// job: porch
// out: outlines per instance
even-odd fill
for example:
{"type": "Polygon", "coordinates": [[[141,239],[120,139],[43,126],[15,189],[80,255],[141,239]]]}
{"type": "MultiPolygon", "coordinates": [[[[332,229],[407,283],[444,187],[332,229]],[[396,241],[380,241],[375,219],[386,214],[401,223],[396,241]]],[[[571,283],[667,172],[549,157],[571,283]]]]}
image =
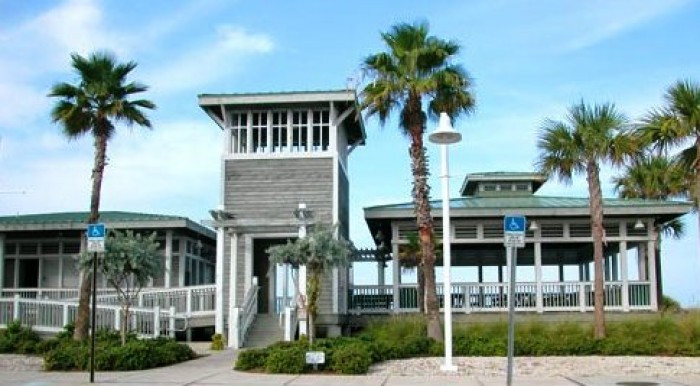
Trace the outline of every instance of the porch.
{"type": "MultiPolygon", "coordinates": [[[[594,304],[593,282],[522,282],[515,285],[515,311],[535,312],[592,311],[594,304]]],[[[348,311],[352,314],[375,313],[401,313],[418,311],[418,297],[417,284],[399,284],[396,292],[394,285],[355,285],[348,292],[348,311]]],[[[453,283],[451,287],[451,296],[453,311],[468,314],[475,312],[507,312],[509,284],[505,283],[453,283]]],[[[605,282],[604,287],[604,302],[606,311],[653,311],[651,299],[651,282],[633,281],[631,282],[605,282]]],[[[439,282],[436,287],[441,310],[444,302],[444,286],[439,282]]]]}

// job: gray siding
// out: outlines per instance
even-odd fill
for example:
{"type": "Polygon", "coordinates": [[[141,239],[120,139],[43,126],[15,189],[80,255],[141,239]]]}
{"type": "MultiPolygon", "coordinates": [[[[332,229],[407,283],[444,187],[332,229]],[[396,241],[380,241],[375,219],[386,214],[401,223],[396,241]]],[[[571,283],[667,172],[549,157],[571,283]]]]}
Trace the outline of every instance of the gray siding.
{"type": "Polygon", "coordinates": [[[340,165],[337,165],[337,169],[339,185],[338,204],[339,211],[338,215],[340,228],[340,235],[346,239],[349,239],[349,183],[348,178],[343,169],[340,165]]]}
{"type": "Polygon", "coordinates": [[[225,208],[233,213],[236,219],[275,220],[289,220],[294,218],[292,214],[300,202],[304,202],[313,213],[314,221],[329,223],[332,219],[333,158],[300,158],[298,159],[276,159],[234,160],[226,161],[225,192],[225,208]]]}

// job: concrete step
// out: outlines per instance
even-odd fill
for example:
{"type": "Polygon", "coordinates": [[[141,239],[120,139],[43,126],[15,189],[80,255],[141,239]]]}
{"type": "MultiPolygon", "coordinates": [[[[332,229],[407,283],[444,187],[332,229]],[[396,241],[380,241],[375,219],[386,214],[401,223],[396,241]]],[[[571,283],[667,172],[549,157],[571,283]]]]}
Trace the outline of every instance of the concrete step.
{"type": "Polygon", "coordinates": [[[246,347],[265,347],[275,342],[283,340],[284,333],[283,328],[280,324],[278,315],[262,314],[258,314],[252,324],[248,333],[248,335],[244,345],[246,347]]]}

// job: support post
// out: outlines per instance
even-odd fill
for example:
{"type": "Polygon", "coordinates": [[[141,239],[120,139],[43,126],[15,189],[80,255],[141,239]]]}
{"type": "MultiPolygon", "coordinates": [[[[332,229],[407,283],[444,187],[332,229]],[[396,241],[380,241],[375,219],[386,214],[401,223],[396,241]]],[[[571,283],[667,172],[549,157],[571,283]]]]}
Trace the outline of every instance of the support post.
{"type": "Polygon", "coordinates": [[[13,321],[18,321],[20,318],[20,295],[15,293],[14,297],[13,308],[13,321]]]}
{"type": "MultiPolygon", "coordinates": [[[[216,272],[215,317],[215,334],[222,334],[224,329],[224,301],[223,297],[224,291],[224,250],[224,246],[225,228],[221,227],[217,229],[216,248],[216,272]]],[[[189,306],[191,303],[191,294],[188,290],[187,297],[186,310],[189,310],[189,306]]],[[[229,299],[229,303],[234,300],[229,299]]]]}
{"type": "Polygon", "coordinates": [[[164,287],[169,289],[171,286],[172,264],[173,255],[172,250],[173,230],[166,230],[165,235],[165,248],[164,287]]]}
{"type": "Polygon", "coordinates": [[[384,267],[385,269],[384,261],[377,261],[377,272],[378,276],[377,277],[379,286],[383,286],[385,283],[385,272],[384,267]]]}
{"type": "Polygon", "coordinates": [[[68,303],[64,303],[62,306],[62,322],[63,326],[66,326],[69,322],[69,305],[68,303]]]}
{"type": "Polygon", "coordinates": [[[175,318],[176,310],[174,306],[169,307],[169,319],[168,323],[169,337],[173,339],[175,339],[176,332],[175,331],[175,318]]]}
{"type": "Polygon", "coordinates": [[[515,291],[517,264],[517,248],[513,247],[507,247],[507,259],[510,265],[509,274],[508,304],[509,310],[508,335],[507,357],[507,384],[508,386],[512,385],[513,373],[514,342],[515,312],[515,291]]]}
{"type": "Polygon", "coordinates": [[[240,308],[234,307],[232,309],[230,325],[233,328],[229,328],[229,337],[228,341],[230,346],[234,349],[240,348],[240,336],[239,331],[240,325],[239,321],[240,317],[240,308]]]}
{"type": "Polygon", "coordinates": [[[647,246],[647,254],[648,258],[647,265],[648,274],[649,278],[650,306],[653,311],[658,311],[658,301],[656,289],[657,278],[656,271],[656,260],[655,241],[653,238],[648,241],[647,246]]]}
{"type": "Polygon", "coordinates": [[[398,241],[398,238],[395,238],[392,247],[392,285],[393,303],[392,310],[394,313],[398,313],[400,309],[399,284],[400,282],[400,275],[401,275],[399,259],[399,244],[395,241],[398,241]]]}
{"type": "MultiPolygon", "coordinates": [[[[534,259],[535,269],[536,291],[536,309],[537,313],[543,313],[544,309],[543,300],[543,285],[542,280],[543,276],[542,269],[542,259],[541,242],[534,242],[534,259]]],[[[535,231],[539,233],[539,230],[535,231]]]]}
{"type": "Polygon", "coordinates": [[[620,257],[620,269],[622,284],[622,301],[623,311],[629,312],[630,308],[629,290],[628,273],[628,267],[627,244],[626,240],[619,243],[620,257]]]}
{"type": "Polygon", "coordinates": [[[160,308],[161,307],[157,306],[153,309],[154,314],[153,315],[153,324],[154,322],[153,329],[153,337],[156,338],[160,336],[160,322],[161,318],[160,317],[160,308]]]}

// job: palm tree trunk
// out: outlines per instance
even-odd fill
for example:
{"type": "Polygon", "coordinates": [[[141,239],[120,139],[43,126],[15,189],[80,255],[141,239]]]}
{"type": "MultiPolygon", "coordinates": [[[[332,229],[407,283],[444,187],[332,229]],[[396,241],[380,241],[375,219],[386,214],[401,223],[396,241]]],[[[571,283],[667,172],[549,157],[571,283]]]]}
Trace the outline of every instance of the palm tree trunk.
{"type": "MultiPolygon", "coordinates": [[[[92,185],[90,211],[88,223],[96,223],[99,219],[99,208],[101,188],[105,164],[107,139],[105,136],[95,135],[95,150],[94,165],[92,175],[92,185]]],[[[75,328],[73,338],[79,341],[84,340],[88,337],[89,317],[89,303],[91,292],[91,275],[94,274],[90,269],[83,270],[83,279],[81,283],[80,290],[79,304],[75,322],[75,328]]]]}
{"type": "Polygon", "coordinates": [[[423,269],[421,264],[419,263],[417,267],[416,266],[417,272],[417,304],[419,313],[425,313],[425,281],[423,269]]]}
{"type": "Polygon", "coordinates": [[[591,228],[593,237],[594,263],[594,273],[595,277],[594,286],[594,333],[595,339],[604,339],[606,334],[604,311],[604,289],[603,256],[603,239],[604,235],[603,220],[603,207],[602,196],[599,177],[599,170],[598,165],[594,162],[589,162],[587,166],[587,176],[589,191],[589,199],[591,222],[591,228]]]}
{"type": "Polygon", "coordinates": [[[434,271],[435,258],[433,238],[433,227],[429,197],[429,187],[427,183],[428,172],[423,141],[423,132],[424,120],[420,98],[414,95],[408,99],[403,118],[407,127],[409,127],[412,141],[409,150],[412,163],[412,172],[414,180],[413,193],[423,267],[425,287],[425,302],[427,321],[427,336],[437,341],[442,341],[443,337],[439,314],[439,306],[436,291],[435,269],[434,271]]]}

